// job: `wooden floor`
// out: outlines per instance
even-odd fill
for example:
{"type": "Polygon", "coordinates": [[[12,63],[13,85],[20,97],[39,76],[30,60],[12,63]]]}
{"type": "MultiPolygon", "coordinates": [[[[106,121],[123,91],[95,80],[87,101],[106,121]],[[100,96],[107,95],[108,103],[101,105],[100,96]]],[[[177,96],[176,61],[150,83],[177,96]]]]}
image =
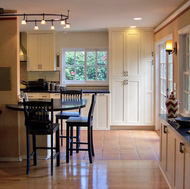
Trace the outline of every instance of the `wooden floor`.
{"type": "MultiPolygon", "coordinates": [[[[0,188],[17,188],[21,189],[30,188],[40,189],[47,188],[65,188],[63,189],[72,188],[83,188],[81,189],[93,188],[102,189],[113,188],[143,189],[150,189],[169,188],[158,166],[158,161],[156,160],[142,160],[146,150],[149,154],[153,153],[157,160],[157,147],[153,142],[157,143],[157,136],[155,132],[147,131],[95,131],[94,135],[96,158],[94,158],[94,162],[90,164],[85,153],[82,155],[75,155],[71,160],[69,164],[65,163],[64,147],[61,148],[61,152],[62,158],[60,167],[56,167],[56,161],[54,161],[54,175],[50,176],[50,160],[39,160],[38,166],[31,166],[31,173],[28,175],[25,174],[26,170],[26,160],[19,162],[0,162],[0,188]],[[133,159],[135,159],[132,154],[128,155],[128,150],[124,149],[131,149],[135,151],[139,160],[123,160],[125,156],[129,156],[133,159]],[[132,142],[126,142],[127,138],[131,138],[132,142]]],[[[86,138],[84,130],[82,133],[82,139],[86,138]]]]}

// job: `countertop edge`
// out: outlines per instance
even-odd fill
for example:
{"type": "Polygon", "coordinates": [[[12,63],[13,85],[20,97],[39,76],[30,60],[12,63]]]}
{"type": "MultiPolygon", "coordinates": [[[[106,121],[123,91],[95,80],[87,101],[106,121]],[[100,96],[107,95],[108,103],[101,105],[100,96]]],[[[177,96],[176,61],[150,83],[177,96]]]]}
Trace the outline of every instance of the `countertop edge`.
{"type": "MultiPolygon", "coordinates": [[[[31,91],[26,90],[22,90],[23,92],[28,93],[40,93],[38,92],[43,93],[60,93],[60,90],[52,90],[54,91],[50,90],[29,90],[31,91]]],[[[83,90],[83,93],[95,93],[106,94],[110,94],[110,91],[108,90],[83,90]]]]}
{"type": "MultiPolygon", "coordinates": [[[[161,118],[163,122],[164,121],[167,125],[168,126],[173,130],[171,131],[175,131],[174,132],[184,143],[185,144],[190,148],[190,141],[186,140],[186,138],[182,135],[168,122],[168,118],[166,116],[168,115],[164,114],[165,115],[165,119],[163,116],[162,118],[163,114],[160,114],[159,116],[160,120],[161,118]]],[[[188,129],[187,127],[187,130],[189,130],[190,128],[188,129]]]]}

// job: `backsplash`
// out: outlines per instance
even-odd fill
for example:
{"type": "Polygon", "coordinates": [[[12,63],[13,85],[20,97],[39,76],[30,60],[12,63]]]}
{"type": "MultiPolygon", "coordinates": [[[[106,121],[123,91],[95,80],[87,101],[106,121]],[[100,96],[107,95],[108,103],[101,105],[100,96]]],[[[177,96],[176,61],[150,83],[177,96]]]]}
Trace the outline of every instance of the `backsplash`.
{"type": "Polygon", "coordinates": [[[21,62],[20,65],[20,80],[23,81],[28,81],[28,77],[27,66],[26,62],[21,62]]]}
{"type": "Polygon", "coordinates": [[[44,71],[42,72],[28,72],[28,79],[29,81],[38,80],[40,78],[47,80],[45,81],[50,81],[59,82],[59,76],[60,72],[58,71],[44,71]]]}

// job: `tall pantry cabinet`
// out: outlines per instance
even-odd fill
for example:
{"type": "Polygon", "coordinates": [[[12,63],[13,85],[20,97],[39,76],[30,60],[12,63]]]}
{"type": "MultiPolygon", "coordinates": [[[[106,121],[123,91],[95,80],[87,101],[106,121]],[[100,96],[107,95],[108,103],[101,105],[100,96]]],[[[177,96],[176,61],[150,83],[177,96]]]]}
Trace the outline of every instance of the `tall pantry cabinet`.
{"type": "Polygon", "coordinates": [[[120,31],[115,29],[109,29],[109,63],[110,61],[109,75],[111,98],[111,126],[154,126],[154,119],[153,117],[154,113],[153,85],[154,83],[153,76],[153,31],[133,30],[129,29],[120,31]]]}

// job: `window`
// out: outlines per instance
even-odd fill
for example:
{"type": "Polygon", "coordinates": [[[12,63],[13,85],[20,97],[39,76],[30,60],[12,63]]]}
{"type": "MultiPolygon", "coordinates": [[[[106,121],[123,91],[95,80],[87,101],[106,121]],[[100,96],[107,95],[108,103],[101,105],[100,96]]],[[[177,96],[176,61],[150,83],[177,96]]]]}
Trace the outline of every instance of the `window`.
{"type": "Polygon", "coordinates": [[[107,50],[88,50],[68,49],[70,50],[65,50],[63,53],[63,82],[68,83],[86,83],[90,82],[99,83],[104,83],[108,82],[107,74],[108,70],[108,55],[107,50]]]}
{"type": "Polygon", "coordinates": [[[186,51],[185,49],[185,59],[184,61],[185,63],[183,75],[184,75],[184,109],[186,114],[190,114],[190,43],[189,36],[187,33],[186,37],[185,42],[186,51]]]}
{"type": "Polygon", "coordinates": [[[165,106],[166,99],[171,93],[173,90],[173,67],[172,54],[168,54],[165,49],[166,44],[165,42],[159,45],[160,53],[159,51],[160,57],[159,55],[160,71],[160,113],[166,113],[166,104],[165,106]]]}

